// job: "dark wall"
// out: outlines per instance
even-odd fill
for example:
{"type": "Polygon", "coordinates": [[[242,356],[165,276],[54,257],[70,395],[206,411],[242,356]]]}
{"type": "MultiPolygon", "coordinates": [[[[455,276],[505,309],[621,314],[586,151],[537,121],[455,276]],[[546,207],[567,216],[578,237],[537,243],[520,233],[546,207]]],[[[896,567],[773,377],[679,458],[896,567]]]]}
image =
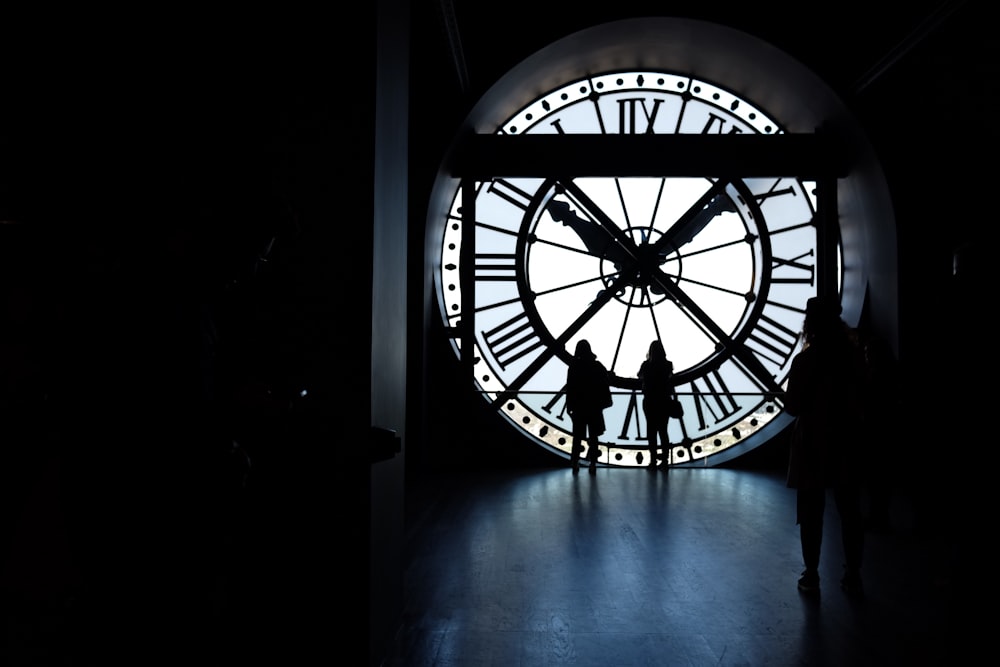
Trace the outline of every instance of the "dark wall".
{"type": "Polygon", "coordinates": [[[409,24],[408,3],[398,0],[382,0],[378,5],[377,69],[374,123],[374,146],[373,249],[371,269],[370,425],[388,430],[396,437],[371,465],[369,502],[371,507],[370,526],[369,609],[370,665],[379,666],[398,629],[403,611],[403,544],[405,497],[405,460],[408,439],[406,431],[407,400],[408,292],[410,273],[408,258],[408,170],[409,24]]]}
{"type": "Polygon", "coordinates": [[[0,116],[0,215],[4,258],[3,395],[1,567],[6,617],[29,628],[55,616],[64,634],[62,646],[84,664],[99,664],[138,649],[137,664],[192,655],[273,662],[330,661],[367,650],[371,604],[368,587],[344,585],[370,569],[371,283],[376,12],[366,7],[339,16],[354,23],[351,45],[333,41],[316,17],[260,14],[139,17],[108,23],[91,14],[61,29],[50,21],[6,21],[5,100],[0,116]]]}

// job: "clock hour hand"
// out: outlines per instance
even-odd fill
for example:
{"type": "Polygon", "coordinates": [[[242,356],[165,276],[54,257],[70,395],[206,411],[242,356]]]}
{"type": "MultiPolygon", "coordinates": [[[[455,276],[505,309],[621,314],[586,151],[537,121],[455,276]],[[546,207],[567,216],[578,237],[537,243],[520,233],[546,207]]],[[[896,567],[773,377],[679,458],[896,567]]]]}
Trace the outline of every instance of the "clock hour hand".
{"type": "Polygon", "coordinates": [[[596,228],[602,229],[605,234],[616,243],[624,254],[619,254],[619,257],[624,257],[626,262],[636,262],[638,255],[637,246],[633,238],[623,229],[616,224],[601,207],[596,204],[574,181],[560,181],[555,189],[561,190],[578,208],[590,216],[590,224],[596,228]]]}
{"type": "Polygon", "coordinates": [[[546,209],[554,220],[572,229],[581,240],[589,253],[595,256],[605,258],[614,264],[617,270],[621,270],[622,266],[632,258],[632,254],[610,235],[602,225],[591,219],[583,218],[573,211],[568,203],[553,199],[547,204],[546,209]]]}
{"type": "MultiPolygon", "coordinates": [[[[589,254],[611,263],[614,267],[616,275],[631,274],[638,263],[638,251],[635,243],[612,222],[595,203],[574,187],[578,206],[593,216],[585,218],[573,211],[568,203],[554,199],[547,204],[546,209],[554,220],[572,229],[584,244],[589,254]]],[[[599,290],[598,297],[602,295],[605,290],[599,290]]],[[[604,284],[608,288],[609,282],[605,280],[604,284]]]]}

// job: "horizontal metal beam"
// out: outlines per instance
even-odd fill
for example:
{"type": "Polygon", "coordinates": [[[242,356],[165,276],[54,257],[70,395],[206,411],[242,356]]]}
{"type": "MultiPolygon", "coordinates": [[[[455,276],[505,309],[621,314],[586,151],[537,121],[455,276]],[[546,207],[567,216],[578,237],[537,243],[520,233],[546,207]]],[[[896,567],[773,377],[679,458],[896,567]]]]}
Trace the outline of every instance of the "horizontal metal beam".
{"type": "Polygon", "coordinates": [[[718,135],[688,134],[634,135],[561,134],[529,135],[471,134],[459,143],[451,169],[454,177],[482,180],[498,177],[665,177],[796,177],[810,179],[847,176],[847,161],[829,136],[818,133],[769,135],[751,134],[718,135]]]}

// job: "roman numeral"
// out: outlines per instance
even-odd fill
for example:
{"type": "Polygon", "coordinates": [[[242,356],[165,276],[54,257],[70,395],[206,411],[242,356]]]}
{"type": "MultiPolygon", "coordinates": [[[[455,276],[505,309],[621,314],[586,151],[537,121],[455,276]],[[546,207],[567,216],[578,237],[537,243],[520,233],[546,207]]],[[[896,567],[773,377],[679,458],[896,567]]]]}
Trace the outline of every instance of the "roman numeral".
{"type": "Polygon", "coordinates": [[[710,419],[714,424],[718,424],[735,414],[739,407],[729,390],[720,373],[716,370],[710,374],[691,382],[692,397],[699,425],[699,429],[704,430],[708,425],[706,419],[710,419]]]}
{"type": "Polygon", "coordinates": [[[761,315],[757,325],[748,337],[746,345],[759,356],[783,367],[794,351],[798,340],[798,333],[771,318],[761,315]]]}
{"type": "Polygon", "coordinates": [[[619,130],[621,134],[652,134],[656,116],[663,100],[659,99],[652,100],[652,108],[647,108],[647,98],[627,98],[618,101],[619,109],[619,130]],[[642,118],[640,119],[637,112],[641,110],[642,118]],[[642,119],[645,123],[638,123],[642,119]]]}
{"type": "Polygon", "coordinates": [[[709,117],[702,131],[703,134],[721,134],[726,133],[733,134],[742,133],[742,129],[735,125],[731,126],[728,132],[723,131],[726,125],[726,121],[724,118],[713,113],[709,113],[709,117]]]}
{"type": "Polygon", "coordinates": [[[543,346],[542,340],[533,329],[525,313],[522,313],[483,333],[483,337],[486,347],[504,370],[508,365],[543,346]]]}
{"type": "Polygon", "coordinates": [[[628,433],[634,417],[635,425],[635,435],[634,437],[637,441],[646,439],[642,432],[642,424],[644,420],[641,417],[639,410],[639,404],[637,396],[637,391],[633,390],[630,396],[621,431],[619,435],[619,439],[630,439],[628,433]]]}
{"type": "Polygon", "coordinates": [[[531,194],[514,185],[505,179],[498,178],[489,183],[487,190],[491,193],[495,194],[505,200],[517,207],[523,210],[527,210],[531,201],[531,194]]]}
{"type": "Polygon", "coordinates": [[[565,416],[565,397],[567,389],[567,385],[564,384],[562,388],[556,393],[550,401],[542,406],[542,408],[546,413],[551,414],[556,406],[561,402],[562,403],[557,416],[561,421],[565,416]]]}
{"type": "Polygon", "coordinates": [[[762,204],[766,200],[778,196],[786,195],[790,194],[795,196],[795,191],[793,187],[790,186],[782,189],[775,189],[760,193],[755,193],[754,197],[758,205],[762,204]]]}
{"type": "Polygon", "coordinates": [[[791,284],[803,284],[814,285],[815,275],[815,268],[814,259],[811,264],[799,261],[806,257],[814,257],[814,252],[811,248],[808,252],[799,255],[793,258],[787,259],[773,256],[772,261],[772,283],[791,284]],[[786,267],[792,271],[795,275],[779,277],[773,274],[782,267],[786,267]]]}
{"type": "Polygon", "coordinates": [[[475,281],[516,281],[516,259],[514,254],[482,253],[476,253],[475,258],[475,281]]]}

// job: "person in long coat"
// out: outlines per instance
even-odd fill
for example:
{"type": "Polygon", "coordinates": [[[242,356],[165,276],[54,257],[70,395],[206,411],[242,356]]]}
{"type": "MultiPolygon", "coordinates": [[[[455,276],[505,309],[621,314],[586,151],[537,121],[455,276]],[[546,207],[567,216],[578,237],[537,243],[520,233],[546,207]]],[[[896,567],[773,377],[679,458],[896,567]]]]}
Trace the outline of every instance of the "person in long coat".
{"type": "Polygon", "coordinates": [[[595,356],[588,341],[582,338],[577,344],[572,362],[568,367],[566,387],[566,407],[572,421],[572,442],[571,461],[574,473],[579,470],[579,461],[583,448],[582,442],[586,439],[588,446],[587,456],[590,474],[595,474],[599,453],[599,436],[605,432],[603,412],[611,403],[610,383],[607,369],[595,356]]]}
{"type": "Polygon", "coordinates": [[[669,443],[667,429],[670,416],[669,411],[671,401],[676,397],[673,379],[673,363],[667,359],[662,343],[657,339],[650,343],[646,358],[640,367],[637,376],[641,380],[643,397],[642,408],[646,420],[649,457],[647,464],[648,470],[655,470],[657,466],[657,447],[662,445],[663,451],[661,466],[665,471],[669,464],[669,443]]]}
{"type": "Polygon", "coordinates": [[[864,362],[863,353],[850,328],[840,317],[840,304],[817,296],[808,301],[803,327],[803,348],[793,359],[783,400],[787,412],[796,418],[791,431],[787,485],[797,491],[797,520],[805,569],[797,584],[803,593],[817,593],[819,589],[819,567],[826,496],[831,490],[841,521],[845,571],[840,586],[850,595],[863,596],[861,571],[864,543],[864,528],[860,497],[861,481],[856,454],[863,437],[864,362]]]}

